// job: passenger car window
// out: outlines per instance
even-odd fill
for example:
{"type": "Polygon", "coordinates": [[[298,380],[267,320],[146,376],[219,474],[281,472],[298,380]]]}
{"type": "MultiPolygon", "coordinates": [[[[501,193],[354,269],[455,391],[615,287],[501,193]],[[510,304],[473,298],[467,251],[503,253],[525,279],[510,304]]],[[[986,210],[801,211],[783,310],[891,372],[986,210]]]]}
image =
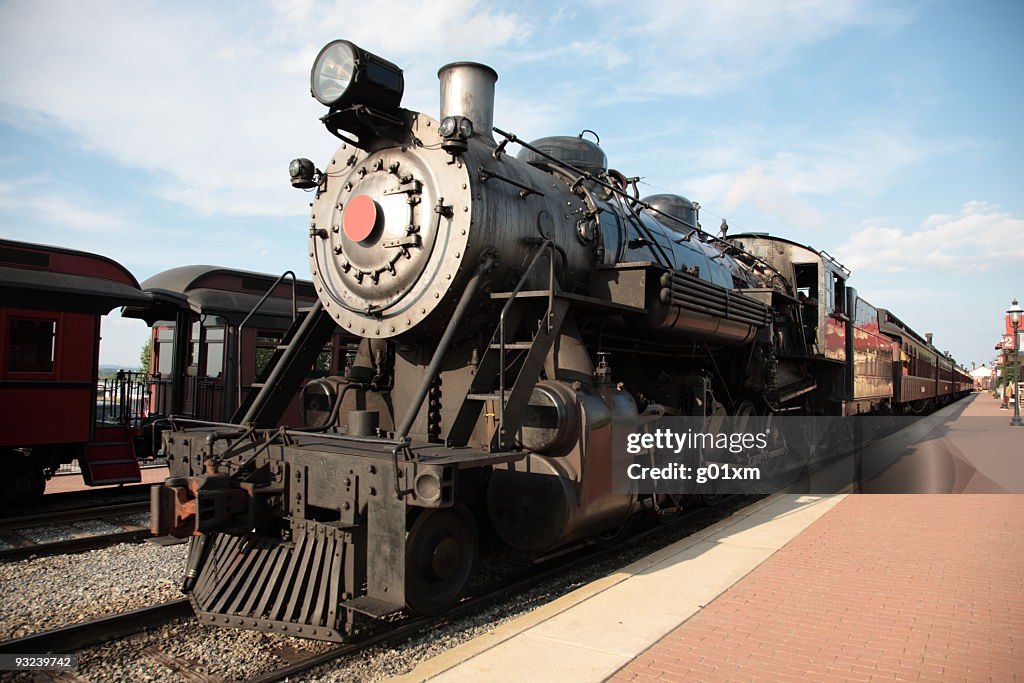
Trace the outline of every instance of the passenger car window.
{"type": "Polygon", "coordinates": [[[7,367],[8,372],[26,372],[49,373],[54,372],[56,324],[56,320],[36,319],[16,319],[9,320],[7,367]]]}

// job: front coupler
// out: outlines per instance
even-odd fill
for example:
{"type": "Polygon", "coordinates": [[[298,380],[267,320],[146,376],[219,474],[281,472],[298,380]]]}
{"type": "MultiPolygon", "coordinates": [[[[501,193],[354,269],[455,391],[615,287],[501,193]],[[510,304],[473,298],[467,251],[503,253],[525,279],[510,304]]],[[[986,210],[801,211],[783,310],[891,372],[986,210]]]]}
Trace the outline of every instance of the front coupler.
{"type": "Polygon", "coordinates": [[[279,514],[274,512],[274,506],[279,504],[283,491],[283,487],[259,485],[234,479],[225,474],[210,474],[190,477],[172,477],[151,489],[151,530],[155,535],[183,538],[220,532],[231,533],[249,533],[279,514]]]}

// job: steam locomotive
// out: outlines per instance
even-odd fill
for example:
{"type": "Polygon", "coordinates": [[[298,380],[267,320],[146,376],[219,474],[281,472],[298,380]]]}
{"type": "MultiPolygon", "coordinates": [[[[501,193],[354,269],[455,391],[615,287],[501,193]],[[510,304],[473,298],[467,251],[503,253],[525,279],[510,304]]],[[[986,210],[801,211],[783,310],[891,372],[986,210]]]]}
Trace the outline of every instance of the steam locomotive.
{"type": "Polygon", "coordinates": [[[341,144],[322,170],[305,158],[290,163],[291,184],[313,194],[307,249],[318,302],[301,316],[261,390],[235,424],[177,420],[162,437],[172,476],[153,492],[153,533],[191,538],[184,588],[203,622],[341,642],[367,621],[405,609],[424,614],[442,613],[458,601],[472,574],[482,536],[495,536],[511,548],[536,555],[609,532],[643,511],[669,512],[684,501],[612,491],[612,428],[633,429],[648,415],[691,415],[710,421],[781,414],[840,415],[918,411],[970,391],[965,372],[892,314],[869,305],[847,283],[850,273],[827,253],[767,235],[712,236],[700,229],[698,205],[674,194],[640,198],[636,179],[611,169],[599,144],[584,137],[550,137],[528,143],[493,126],[494,70],[464,61],[442,67],[440,119],[400,108],[404,79],[398,66],[340,39],[322,48],[311,71],[311,94],[328,109],[321,121],[341,144]],[[275,427],[290,393],[331,334],[339,328],[360,341],[343,374],[308,383],[302,390],[304,427],[275,427]]]}

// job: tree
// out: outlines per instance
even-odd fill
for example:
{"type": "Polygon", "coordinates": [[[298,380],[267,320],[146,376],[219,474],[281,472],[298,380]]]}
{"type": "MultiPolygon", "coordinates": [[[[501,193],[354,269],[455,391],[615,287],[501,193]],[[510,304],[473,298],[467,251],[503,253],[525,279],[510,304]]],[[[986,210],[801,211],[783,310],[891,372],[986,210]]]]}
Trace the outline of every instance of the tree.
{"type": "Polygon", "coordinates": [[[149,376],[150,372],[150,367],[152,347],[152,338],[146,340],[146,342],[142,348],[140,354],[140,371],[143,376],[149,376]]]}

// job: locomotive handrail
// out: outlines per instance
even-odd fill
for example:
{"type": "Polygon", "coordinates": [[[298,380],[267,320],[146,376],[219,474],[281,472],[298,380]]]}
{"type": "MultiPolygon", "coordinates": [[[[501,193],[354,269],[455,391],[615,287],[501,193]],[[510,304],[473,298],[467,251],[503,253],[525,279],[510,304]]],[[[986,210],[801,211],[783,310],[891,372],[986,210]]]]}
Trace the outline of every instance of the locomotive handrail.
{"type": "Polygon", "coordinates": [[[822,256],[828,259],[846,273],[848,278],[852,273],[852,271],[840,262],[833,256],[825,250],[820,250],[819,253],[822,256]]]}
{"type": "Polygon", "coordinates": [[[244,425],[213,421],[196,418],[185,415],[175,415],[171,414],[161,420],[166,423],[175,431],[180,431],[179,425],[195,425],[201,427],[221,427],[238,429],[244,425]]]}
{"type": "MultiPolygon", "coordinates": [[[[667,254],[662,246],[654,237],[654,236],[643,223],[636,211],[625,202],[623,202],[621,196],[616,194],[617,201],[622,208],[624,212],[628,212],[629,216],[633,219],[634,226],[647,237],[648,241],[656,248],[663,258],[665,266],[672,268],[676,267],[673,261],[667,254]]],[[[632,200],[641,203],[638,199],[632,200]]]]}
{"type": "Polygon", "coordinates": [[[488,252],[481,260],[473,276],[467,284],[439,342],[417,390],[395,434],[396,439],[404,440],[408,435],[430,388],[439,374],[444,357],[469,306],[484,278],[497,264],[497,258],[488,252]]]}
{"type": "Polygon", "coordinates": [[[382,444],[391,445],[404,443],[407,439],[401,438],[371,437],[363,437],[338,433],[325,433],[304,431],[300,428],[277,427],[263,428],[258,427],[250,428],[244,425],[206,420],[184,416],[176,416],[172,415],[162,420],[175,429],[180,425],[186,424],[201,427],[219,427],[237,430],[248,429],[247,435],[278,433],[289,436],[313,437],[334,440],[347,441],[371,444],[382,444]]]}
{"type": "Polygon", "coordinates": [[[380,436],[359,436],[341,433],[327,432],[313,432],[305,431],[301,428],[284,428],[283,433],[288,436],[314,437],[318,439],[334,440],[358,443],[381,445],[400,445],[404,443],[411,443],[410,437],[395,438],[391,438],[380,436]]]}
{"type": "Polygon", "coordinates": [[[546,238],[540,245],[516,286],[512,290],[500,313],[498,334],[499,338],[499,413],[498,417],[500,428],[504,428],[505,386],[506,354],[505,322],[506,316],[512,304],[525,285],[528,277],[542,254],[547,251],[549,255],[548,309],[545,315],[545,322],[548,332],[553,328],[551,324],[554,305],[554,289],[555,285],[554,268],[554,241],[550,238],[546,238]]]}
{"type": "Polygon", "coordinates": [[[245,326],[271,295],[279,284],[287,277],[291,276],[292,286],[292,323],[297,317],[297,280],[293,271],[289,270],[279,276],[237,327],[236,372],[237,402],[240,407],[242,400],[242,383],[241,379],[242,361],[242,331],[245,326]]]}

